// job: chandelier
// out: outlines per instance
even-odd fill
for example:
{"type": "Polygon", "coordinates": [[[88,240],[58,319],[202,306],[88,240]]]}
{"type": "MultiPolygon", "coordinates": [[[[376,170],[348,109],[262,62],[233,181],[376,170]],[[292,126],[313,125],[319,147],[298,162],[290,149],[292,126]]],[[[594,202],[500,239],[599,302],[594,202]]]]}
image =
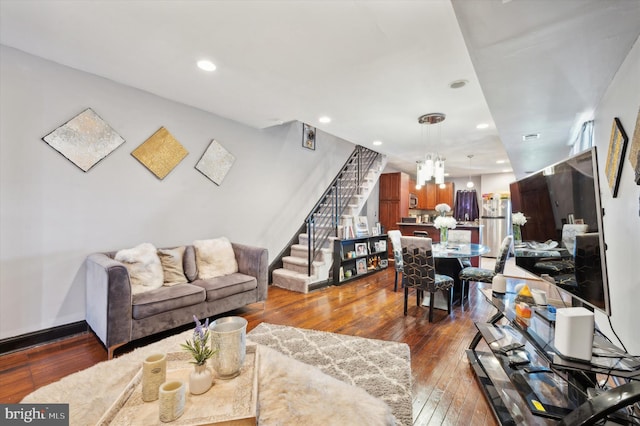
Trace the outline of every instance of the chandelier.
{"type": "Polygon", "coordinates": [[[427,145],[427,152],[423,160],[417,161],[417,171],[416,186],[420,187],[433,178],[436,184],[444,184],[444,164],[445,158],[436,152],[430,151],[431,129],[433,124],[437,128],[438,134],[438,142],[440,139],[441,127],[440,123],[445,120],[446,115],[442,113],[429,113],[419,117],[418,122],[423,125],[428,124],[427,145]]]}

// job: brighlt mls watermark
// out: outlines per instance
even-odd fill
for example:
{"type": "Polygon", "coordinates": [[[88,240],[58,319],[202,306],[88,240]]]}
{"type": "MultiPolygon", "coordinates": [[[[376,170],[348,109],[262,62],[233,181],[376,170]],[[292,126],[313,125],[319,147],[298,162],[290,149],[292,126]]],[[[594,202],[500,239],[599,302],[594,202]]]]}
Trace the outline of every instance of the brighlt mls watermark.
{"type": "Polygon", "coordinates": [[[0,404],[0,424],[9,426],[18,425],[55,426],[69,426],[69,404],[0,404]]]}

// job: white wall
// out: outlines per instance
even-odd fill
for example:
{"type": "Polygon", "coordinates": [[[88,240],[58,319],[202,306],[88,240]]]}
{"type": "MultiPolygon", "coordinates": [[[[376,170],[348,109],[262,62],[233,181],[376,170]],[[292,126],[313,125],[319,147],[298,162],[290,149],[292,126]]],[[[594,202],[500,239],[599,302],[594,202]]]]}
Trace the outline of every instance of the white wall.
{"type": "Polygon", "coordinates": [[[192,243],[193,240],[225,236],[234,241],[268,248],[272,260],[294,233],[355,147],[348,142],[318,131],[315,152],[302,148],[300,122],[259,130],[92,75],[59,65],[0,45],[0,274],[0,339],[83,320],[85,316],[84,259],[90,252],[121,249],[149,241],[159,247],[192,243]],[[126,143],[85,173],[40,139],[90,106],[125,139],[126,143]],[[164,125],[190,153],[162,182],[129,153],[164,125]],[[237,158],[221,186],[217,186],[193,167],[214,137],[237,158]]]}
{"type": "Polygon", "coordinates": [[[510,188],[509,185],[516,180],[514,173],[496,173],[494,174],[490,174],[482,175],[481,184],[482,193],[487,193],[510,192],[510,188]]]}
{"type": "MultiPolygon", "coordinates": [[[[640,342],[638,338],[640,327],[640,316],[638,312],[640,301],[640,274],[638,274],[640,231],[640,187],[634,183],[634,173],[628,159],[629,148],[624,158],[619,190],[617,198],[612,198],[604,172],[613,119],[618,117],[631,141],[635,126],[640,106],[640,38],[635,44],[608,89],[596,111],[594,123],[594,141],[597,148],[602,206],[605,212],[603,220],[605,238],[608,248],[606,253],[612,314],[611,321],[615,330],[630,352],[636,355],[640,354],[640,342]]],[[[608,329],[606,317],[597,313],[596,320],[601,328],[608,329]]],[[[611,339],[615,341],[615,336],[609,333],[611,339]]]]}

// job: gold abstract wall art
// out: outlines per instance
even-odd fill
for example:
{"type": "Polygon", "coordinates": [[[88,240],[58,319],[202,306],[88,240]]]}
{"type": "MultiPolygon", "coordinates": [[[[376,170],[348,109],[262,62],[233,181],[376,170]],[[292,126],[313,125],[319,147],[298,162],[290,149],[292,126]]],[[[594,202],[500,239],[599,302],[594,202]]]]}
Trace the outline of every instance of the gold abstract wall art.
{"type": "Polygon", "coordinates": [[[148,169],[157,177],[162,180],[188,155],[188,151],[180,144],[166,128],[162,127],[133,151],[132,154],[136,159],[148,169]]]}
{"type": "Polygon", "coordinates": [[[207,148],[195,167],[199,171],[216,184],[220,186],[235,161],[235,157],[230,153],[219,143],[215,140],[213,140],[207,148]]]}
{"type": "Polygon", "coordinates": [[[86,172],[126,141],[90,108],[88,108],[61,126],[42,138],[45,142],[82,170],[86,172]]]}

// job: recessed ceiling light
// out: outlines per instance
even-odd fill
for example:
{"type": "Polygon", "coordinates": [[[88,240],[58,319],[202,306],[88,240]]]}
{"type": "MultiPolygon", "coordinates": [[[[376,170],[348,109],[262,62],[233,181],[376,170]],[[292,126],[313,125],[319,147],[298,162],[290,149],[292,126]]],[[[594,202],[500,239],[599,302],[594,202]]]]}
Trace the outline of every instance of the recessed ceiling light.
{"type": "Polygon", "coordinates": [[[485,129],[489,127],[489,125],[485,123],[481,123],[476,126],[477,129],[485,129]]]}
{"type": "Polygon", "coordinates": [[[331,122],[331,118],[327,116],[323,116],[318,119],[318,121],[321,123],[327,123],[331,122]]]}
{"type": "Polygon", "coordinates": [[[506,173],[508,172],[512,172],[512,169],[503,169],[502,172],[506,173]]]}
{"type": "Polygon", "coordinates": [[[459,79],[461,80],[456,80],[450,83],[449,86],[452,89],[456,89],[464,87],[468,82],[468,81],[464,79],[459,79]]]}
{"type": "Polygon", "coordinates": [[[216,66],[211,61],[207,60],[200,60],[197,62],[197,66],[202,70],[211,72],[216,70],[216,66]]]}
{"type": "Polygon", "coordinates": [[[535,140],[540,138],[540,134],[538,133],[530,133],[532,134],[527,134],[522,136],[523,141],[528,141],[535,140]]]}
{"type": "Polygon", "coordinates": [[[382,145],[382,141],[378,140],[376,140],[371,143],[375,146],[379,146],[382,145]]]}
{"type": "Polygon", "coordinates": [[[502,164],[506,163],[506,160],[502,160],[502,159],[500,160],[496,160],[496,164],[502,164]]]}

